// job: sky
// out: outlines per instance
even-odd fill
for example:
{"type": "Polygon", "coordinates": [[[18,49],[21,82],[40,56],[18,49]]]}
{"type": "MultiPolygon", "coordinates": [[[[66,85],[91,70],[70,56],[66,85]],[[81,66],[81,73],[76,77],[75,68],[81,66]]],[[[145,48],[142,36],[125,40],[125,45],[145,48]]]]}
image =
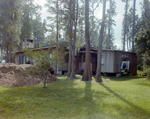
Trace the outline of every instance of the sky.
{"type": "MultiPolygon", "coordinates": [[[[125,3],[124,3],[120,0],[115,0],[116,2],[116,10],[117,14],[114,18],[114,19],[116,22],[116,26],[112,27],[114,28],[114,33],[115,39],[114,43],[117,47],[118,49],[122,49],[122,42],[121,40],[122,36],[121,38],[122,30],[122,25],[123,15],[125,11],[124,12],[125,3]]],[[[46,19],[46,18],[49,14],[47,12],[47,8],[44,7],[44,5],[46,2],[46,0],[35,0],[35,4],[36,3],[42,6],[43,8],[41,12],[41,15],[42,19],[46,19]]],[[[140,18],[141,13],[141,9],[140,2],[142,2],[142,0],[136,0],[136,14],[138,14],[140,18]]],[[[102,5],[100,5],[97,9],[95,13],[95,16],[101,19],[102,17],[102,5]]],[[[130,1],[129,3],[130,7],[133,6],[133,0],[128,0],[130,1]]]]}

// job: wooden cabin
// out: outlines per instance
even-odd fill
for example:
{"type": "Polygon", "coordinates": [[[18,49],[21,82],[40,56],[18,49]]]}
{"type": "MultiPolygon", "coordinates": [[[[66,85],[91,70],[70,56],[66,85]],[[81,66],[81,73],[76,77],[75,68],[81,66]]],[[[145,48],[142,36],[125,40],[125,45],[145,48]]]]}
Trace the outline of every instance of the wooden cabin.
{"type": "MultiPolygon", "coordinates": [[[[102,73],[111,74],[119,74],[127,72],[128,73],[136,74],[137,72],[137,57],[135,53],[123,51],[115,50],[102,50],[102,60],[101,64],[102,66],[101,71],[102,73]]],[[[85,57],[86,47],[84,46],[85,47],[81,47],[80,50],[76,53],[75,60],[75,69],[76,73],[80,73],[82,74],[84,70],[85,61],[85,57]]],[[[28,58],[25,56],[23,51],[20,51],[15,54],[15,63],[18,64],[24,64],[28,63],[33,64],[33,59],[32,57],[28,58]]],[[[92,74],[96,74],[97,64],[97,54],[98,50],[92,47],[90,48],[91,50],[91,70],[92,74]]],[[[62,74],[67,73],[68,69],[69,58],[69,54],[66,54],[64,58],[64,65],[60,68],[57,70],[58,74],[62,74]]],[[[68,52],[67,46],[66,48],[65,46],[63,51],[62,49],[62,52],[68,52]]],[[[56,48],[54,45],[52,52],[52,55],[54,51],[55,53],[56,48]]],[[[48,47],[43,47],[42,50],[48,50],[48,47]]],[[[30,50],[33,50],[38,51],[38,47],[37,49],[35,49],[34,48],[30,50]]]]}
{"type": "MultiPolygon", "coordinates": [[[[118,74],[126,72],[134,74],[138,73],[137,72],[137,57],[135,53],[123,51],[115,50],[102,50],[102,53],[101,72],[104,73],[118,74]]],[[[84,69],[85,61],[85,55],[86,49],[87,48],[83,47],[77,52],[76,59],[76,72],[79,73],[83,73],[84,69]]],[[[97,64],[97,54],[98,50],[92,47],[91,48],[91,70],[92,74],[96,74],[97,64]]]]}
{"type": "MultiPolygon", "coordinates": [[[[15,64],[19,64],[17,65],[22,64],[33,64],[34,59],[31,57],[27,57],[24,53],[24,51],[19,51],[15,53],[15,64]]],[[[65,74],[63,73],[67,72],[68,68],[69,56],[67,53],[64,58],[64,62],[62,67],[56,69],[59,69],[57,70],[57,74],[65,74]]],[[[61,52],[68,52],[68,51],[67,47],[63,47],[63,49],[61,49],[61,52]]],[[[50,56],[53,55],[53,54],[56,50],[56,46],[53,46],[52,53],[51,52],[50,56]]],[[[40,48],[30,48],[30,50],[32,50],[36,52],[40,50],[40,48]]],[[[49,48],[50,47],[42,47],[42,50],[47,51],[49,48]]],[[[54,66],[53,69],[55,68],[54,66]]]]}

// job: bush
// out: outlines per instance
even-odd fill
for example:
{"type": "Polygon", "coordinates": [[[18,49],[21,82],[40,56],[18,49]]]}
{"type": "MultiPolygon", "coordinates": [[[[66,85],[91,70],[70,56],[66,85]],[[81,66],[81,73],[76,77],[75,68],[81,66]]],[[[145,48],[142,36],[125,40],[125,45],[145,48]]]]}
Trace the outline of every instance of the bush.
{"type": "Polygon", "coordinates": [[[141,76],[146,76],[150,77],[150,68],[147,69],[143,71],[139,70],[138,70],[137,74],[141,76]]]}
{"type": "Polygon", "coordinates": [[[51,47],[46,51],[43,50],[41,46],[40,49],[36,51],[31,50],[27,49],[23,50],[25,51],[25,55],[28,57],[32,57],[34,60],[33,64],[35,65],[35,68],[31,70],[30,74],[31,73],[36,73],[40,76],[39,77],[43,83],[44,84],[44,88],[45,87],[48,74],[51,73],[55,72],[54,71],[52,67],[55,67],[56,61],[61,67],[61,64],[64,62],[63,57],[64,59],[64,54],[61,52],[52,52],[52,48],[51,47]],[[52,54],[52,56],[49,55],[52,54]]]}

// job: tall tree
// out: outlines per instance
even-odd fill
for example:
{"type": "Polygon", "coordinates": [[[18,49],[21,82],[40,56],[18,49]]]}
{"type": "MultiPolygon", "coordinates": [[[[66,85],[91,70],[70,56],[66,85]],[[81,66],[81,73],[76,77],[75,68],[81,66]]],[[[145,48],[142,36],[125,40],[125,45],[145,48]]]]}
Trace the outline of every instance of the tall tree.
{"type": "Polygon", "coordinates": [[[46,27],[46,20],[43,21],[43,24],[40,17],[36,17],[36,19],[32,20],[33,32],[34,41],[35,45],[36,48],[40,46],[40,43],[42,46],[45,38],[45,34],[47,30],[46,27]]]}
{"type": "Polygon", "coordinates": [[[90,20],[89,18],[90,22],[90,26],[91,26],[90,30],[90,34],[91,38],[90,36],[91,45],[92,47],[96,47],[96,46],[98,39],[97,38],[99,34],[97,33],[98,29],[96,29],[100,27],[100,25],[97,25],[101,23],[101,20],[98,20],[95,16],[95,12],[97,8],[98,8],[101,1],[102,0],[90,0],[90,20]]]}
{"type": "Polygon", "coordinates": [[[82,79],[82,81],[90,81],[92,79],[91,76],[91,71],[90,62],[91,58],[90,60],[91,57],[90,54],[91,56],[90,51],[90,41],[89,26],[89,0],[85,0],[85,33],[86,47],[86,55],[85,64],[84,71],[82,79]]]}
{"type": "Polygon", "coordinates": [[[72,67],[71,74],[71,78],[75,78],[75,52],[76,38],[77,40],[76,35],[77,29],[78,15],[78,0],[74,0],[73,5],[73,24],[74,28],[73,35],[72,50],[72,67]]]}
{"type": "MultiPolygon", "coordinates": [[[[59,28],[58,17],[59,13],[58,15],[59,7],[58,0],[56,2],[56,55],[58,52],[58,44],[59,32],[59,28]]],[[[54,75],[57,75],[57,72],[58,68],[57,70],[58,65],[57,67],[58,64],[56,59],[56,61],[55,70],[54,71],[54,75]]],[[[57,60],[58,57],[56,57],[57,60]]]]}
{"type": "Polygon", "coordinates": [[[16,45],[15,43],[19,43],[20,39],[19,37],[21,32],[20,30],[22,25],[21,16],[22,18],[21,7],[21,1],[19,0],[1,0],[0,3],[0,7],[1,15],[2,15],[4,19],[2,25],[4,28],[5,26],[5,31],[2,33],[6,33],[9,43],[9,62],[12,62],[12,52],[13,46],[17,46],[16,45]]]}
{"type": "MultiPolygon", "coordinates": [[[[53,33],[55,34],[55,40],[56,48],[56,52],[58,52],[58,48],[59,44],[58,46],[59,42],[58,44],[60,37],[61,24],[60,26],[61,22],[63,13],[62,15],[61,11],[61,7],[62,1],[58,0],[47,0],[47,3],[44,5],[48,8],[47,10],[49,14],[49,16],[47,18],[50,24],[47,26],[52,27],[54,27],[50,29],[53,29],[53,33]]],[[[57,68],[58,66],[57,59],[55,65],[55,71],[54,73],[56,76],[57,72],[58,69],[57,68]]]]}
{"type": "Polygon", "coordinates": [[[97,67],[95,80],[98,82],[102,82],[101,73],[101,68],[102,54],[102,47],[103,37],[105,25],[105,18],[106,20],[105,16],[106,4],[106,0],[103,0],[103,14],[101,27],[100,32],[99,43],[98,56],[97,62],[98,60],[97,65],[97,67]]]}
{"type": "MultiPolygon", "coordinates": [[[[21,32],[20,39],[31,38],[35,40],[35,44],[37,44],[37,35],[35,38],[35,27],[37,27],[39,26],[39,24],[36,26],[34,25],[38,23],[37,22],[41,20],[40,15],[41,6],[40,6],[36,4],[34,4],[34,0],[25,0],[21,3],[23,4],[22,7],[22,20],[23,26],[21,30],[21,32]],[[34,29],[34,34],[33,32],[34,29]],[[35,20],[34,18],[35,16],[35,20]]],[[[23,49],[22,48],[22,41],[21,39],[19,50],[23,49]]]]}
{"type": "Polygon", "coordinates": [[[63,26],[65,26],[64,29],[66,38],[69,40],[69,56],[68,71],[67,76],[73,78],[75,78],[75,51],[77,35],[77,31],[78,15],[78,0],[64,0],[63,3],[64,8],[63,12],[64,10],[63,14],[64,14],[63,26]]]}
{"type": "Polygon", "coordinates": [[[72,57],[71,56],[72,44],[71,46],[72,42],[71,44],[72,40],[72,34],[73,22],[72,17],[73,19],[73,0],[70,0],[69,3],[69,24],[68,22],[69,30],[69,44],[70,42],[69,47],[69,59],[68,68],[68,72],[67,76],[70,77],[71,73],[72,65],[71,66],[72,62],[72,57]]]}
{"type": "Polygon", "coordinates": [[[108,16],[108,20],[106,21],[108,21],[107,25],[108,31],[108,36],[106,40],[106,49],[112,49],[113,47],[113,42],[114,32],[113,25],[116,25],[114,20],[113,19],[113,18],[116,14],[116,10],[115,12],[116,8],[116,4],[115,6],[116,2],[113,0],[109,0],[109,9],[107,11],[108,16]]]}
{"type": "Polygon", "coordinates": [[[133,22],[132,35],[132,52],[134,52],[134,40],[133,40],[135,33],[135,14],[136,4],[136,0],[133,0],[133,22]]]}
{"type": "Polygon", "coordinates": [[[124,21],[126,21],[122,23],[123,25],[123,51],[125,51],[125,44],[127,36],[127,31],[126,33],[127,29],[127,17],[129,5],[128,1],[129,3],[129,0],[122,0],[122,2],[125,2],[125,8],[124,21]]]}
{"type": "Polygon", "coordinates": [[[85,39],[84,35],[85,31],[84,26],[84,17],[85,19],[84,13],[85,15],[84,10],[84,5],[81,5],[82,3],[83,2],[79,2],[79,6],[78,10],[79,8],[78,12],[79,10],[78,17],[78,21],[77,34],[78,38],[76,42],[76,49],[79,50],[84,44],[85,46],[85,39]]]}
{"type": "Polygon", "coordinates": [[[148,28],[150,16],[150,6],[149,8],[150,4],[150,1],[148,0],[143,0],[142,7],[142,27],[144,28],[148,28]]]}

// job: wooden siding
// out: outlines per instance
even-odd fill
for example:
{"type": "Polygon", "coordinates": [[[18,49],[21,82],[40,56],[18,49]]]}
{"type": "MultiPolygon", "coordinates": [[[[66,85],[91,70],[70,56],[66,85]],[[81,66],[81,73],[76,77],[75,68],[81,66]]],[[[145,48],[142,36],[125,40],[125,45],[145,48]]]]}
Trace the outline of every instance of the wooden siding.
{"type": "Polygon", "coordinates": [[[127,52],[119,51],[115,51],[114,57],[115,55],[114,59],[115,63],[114,61],[114,73],[120,73],[121,71],[121,65],[122,61],[129,61],[130,62],[129,71],[131,73],[136,74],[137,72],[137,57],[135,53],[127,52]],[[124,56],[127,56],[125,59],[124,56]]]}
{"type": "Polygon", "coordinates": [[[109,50],[104,51],[103,49],[102,55],[102,59],[103,61],[101,65],[102,65],[101,73],[102,72],[109,73],[113,73],[114,71],[114,52],[112,51],[107,51],[109,50]]]}

